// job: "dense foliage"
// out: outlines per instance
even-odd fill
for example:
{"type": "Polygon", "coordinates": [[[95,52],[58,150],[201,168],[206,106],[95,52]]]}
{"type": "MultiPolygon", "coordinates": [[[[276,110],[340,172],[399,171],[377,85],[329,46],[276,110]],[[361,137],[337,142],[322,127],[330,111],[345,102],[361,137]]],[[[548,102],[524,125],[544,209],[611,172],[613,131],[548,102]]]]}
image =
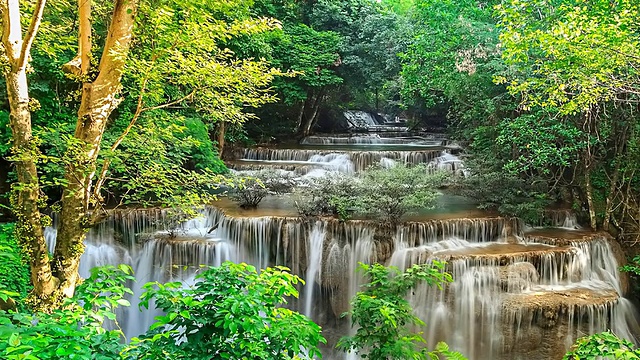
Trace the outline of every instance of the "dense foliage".
{"type": "Polygon", "coordinates": [[[436,261],[431,264],[421,265],[415,265],[403,271],[393,267],[385,267],[379,264],[368,265],[364,264],[360,265],[368,282],[363,285],[363,290],[357,293],[352,302],[352,310],[347,314],[351,316],[352,325],[356,328],[355,335],[341,338],[338,347],[350,352],[354,352],[364,359],[391,359],[395,360],[408,359],[437,359],[441,358],[462,360],[466,359],[461,354],[449,350],[446,344],[438,344],[435,350],[431,351],[418,345],[425,342],[420,333],[412,332],[411,327],[416,326],[424,326],[424,322],[413,314],[413,310],[406,298],[406,294],[420,282],[425,282],[429,285],[441,288],[446,283],[452,281],[451,275],[443,271],[445,264],[436,261]]]}
{"type": "MultiPolygon", "coordinates": [[[[31,286],[29,268],[24,258],[24,254],[17,241],[14,235],[14,224],[0,224],[0,298],[3,301],[7,301],[11,297],[13,301],[26,298],[31,286]],[[4,292],[5,298],[2,296],[1,292],[4,292]]],[[[19,301],[17,305],[23,305],[19,301]]]]}
{"type": "Polygon", "coordinates": [[[0,353],[4,359],[16,360],[21,359],[57,359],[64,358],[95,359],[120,359],[122,333],[120,330],[108,330],[102,327],[104,323],[112,323],[116,319],[115,310],[120,306],[128,306],[129,302],[124,299],[125,294],[131,294],[130,290],[124,287],[125,282],[133,279],[131,268],[123,265],[116,268],[111,266],[92,270],[92,276],[76,289],[74,298],[65,300],[64,306],[49,313],[0,312],[0,353]]]}
{"type": "Polygon", "coordinates": [[[605,358],[610,359],[623,360],[640,359],[640,350],[635,347],[631,342],[617,337],[609,331],[579,338],[569,352],[563,356],[563,360],[588,360],[605,358]]]}
{"type": "Polygon", "coordinates": [[[59,359],[63,358],[96,359],[208,359],[215,358],[244,359],[304,359],[319,355],[317,345],[325,340],[320,335],[320,328],[304,316],[281,306],[290,298],[299,296],[295,286],[301,280],[282,267],[265,269],[258,274],[255,268],[244,264],[225,263],[221,267],[202,270],[197,277],[198,282],[192,286],[175,283],[146,285],[147,292],[143,296],[145,306],[153,298],[157,306],[166,311],[167,316],[160,316],[148,332],[126,344],[122,343],[123,334],[116,321],[116,308],[130,305],[126,295],[133,293],[124,285],[133,279],[131,268],[123,265],[116,268],[111,266],[93,269],[91,277],[78,287],[74,297],[66,300],[64,306],[50,313],[0,312],[0,353],[3,359],[59,359]]]}
{"type": "Polygon", "coordinates": [[[296,286],[302,279],[290,274],[285,267],[266,268],[258,272],[254,267],[244,264],[233,264],[228,262],[219,267],[211,268],[196,277],[197,282],[190,288],[185,288],[181,283],[151,284],[146,285],[147,292],[143,296],[143,303],[146,307],[151,300],[168,315],[157,318],[158,322],[152,326],[150,332],[141,338],[140,350],[143,359],[153,359],[169,357],[173,359],[279,359],[312,358],[320,355],[317,345],[325,340],[320,335],[320,328],[305,316],[284,307],[288,298],[298,297],[296,286]],[[179,329],[170,337],[157,337],[168,329],[179,329]]]}

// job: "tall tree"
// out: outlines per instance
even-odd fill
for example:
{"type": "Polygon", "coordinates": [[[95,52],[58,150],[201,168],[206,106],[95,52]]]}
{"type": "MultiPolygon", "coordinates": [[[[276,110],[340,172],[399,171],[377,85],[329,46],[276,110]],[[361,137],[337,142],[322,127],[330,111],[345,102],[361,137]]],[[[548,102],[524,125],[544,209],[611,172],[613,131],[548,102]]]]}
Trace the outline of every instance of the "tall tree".
{"type": "Polygon", "coordinates": [[[569,124],[581,131],[584,145],[576,158],[580,166],[574,174],[581,193],[582,203],[586,204],[591,228],[596,229],[599,225],[608,230],[611,222],[616,223],[619,230],[626,231],[622,223],[632,221],[635,233],[640,234],[640,223],[632,219],[637,217],[639,204],[638,197],[627,190],[637,186],[640,165],[637,161],[638,123],[637,117],[640,89],[640,31],[637,20],[640,15],[640,4],[636,1],[543,0],[527,2],[513,0],[505,2],[497,8],[500,18],[501,40],[503,44],[503,60],[513,68],[509,75],[496,78],[498,82],[508,84],[509,91],[522,97],[524,110],[538,106],[552,114],[557,122],[569,124]]]}
{"type": "MultiPolygon", "coordinates": [[[[120,90],[122,76],[132,37],[135,16],[139,4],[138,0],[115,0],[114,8],[102,55],[97,69],[92,69],[90,64],[91,42],[91,1],[79,1],[79,21],[80,25],[79,42],[80,75],[83,82],[81,99],[73,142],[65,155],[67,166],[65,173],[65,186],[61,201],[60,225],[54,255],[54,274],[60,282],[58,289],[66,296],[71,297],[78,281],[78,270],[80,257],[84,251],[83,240],[89,224],[88,215],[91,205],[94,174],[101,142],[109,117],[122,100],[117,96],[120,90]],[[98,75],[93,79],[86,77],[90,71],[95,71],[98,75]]],[[[46,296],[55,294],[41,294],[46,296]]]]}
{"type": "Polygon", "coordinates": [[[2,36],[4,55],[8,58],[9,65],[4,71],[10,107],[10,125],[12,133],[12,150],[18,181],[13,188],[14,192],[12,200],[14,210],[20,224],[17,228],[17,233],[26,248],[31,250],[29,254],[32,281],[34,285],[34,293],[48,297],[56,290],[58,283],[53,275],[42,228],[43,224],[39,210],[40,202],[40,189],[36,164],[37,160],[37,144],[32,135],[30,105],[27,77],[27,70],[31,49],[41,22],[45,4],[44,0],[37,1],[35,10],[31,15],[28,29],[23,37],[22,31],[20,5],[18,0],[4,0],[1,2],[3,19],[2,36]]]}
{"type": "MultiPolygon", "coordinates": [[[[248,19],[248,0],[212,1],[114,0],[110,18],[102,16],[104,3],[78,2],[79,26],[76,56],[61,69],[82,85],[73,135],[63,135],[65,152],[57,160],[64,165],[59,223],[55,249],[47,249],[42,230],[43,222],[38,208],[45,202],[40,196],[42,185],[38,183],[38,148],[32,137],[26,71],[29,50],[43,14],[44,2],[40,2],[24,40],[21,40],[18,1],[5,2],[3,33],[7,52],[16,64],[5,75],[10,96],[15,160],[19,176],[15,189],[14,212],[18,219],[17,232],[31,259],[32,280],[35,284],[31,299],[39,309],[58,305],[63,297],[71,297],[79,280],[78,268],[87,229],[100,219],[105,200],[101,194],[115,161],[122,172],[122,162],[118,162],[118,152],[129,134],[135,134],[137,139],[147,136],[165,136],[177,127],[159,130],[141,129],[139,122],[166,121],[170,110],[177,118],[189,116],[204,120],[212,127],[221,122],[242,122],[251,116],[244,108],[275,100],[267,85],[279,72],[260,60],[238,60],[222,41],[237,35],[249,35],[273,29],[279,25],[274,19],[248,19]],[[108,136],[109,145],[103,148],[106,129],[113,122],[122,133],[108,136]],[[118,106],[122,110],[112,116],[118,106]],[[98,164],[102,169],[96,174],[98,164]]],[[[187,171],[178,164],[150,164],[151,168],[125,185],[126,192],[146,196],[167,205],[188,202],[192,205],[210,197],[208,190],[220,181],[211,170],[187,171]],[[140,193],[135,185],[145,188],[140,193]]],[[[52,57],[60,55],[58,45],[44,42],[41,51],[52,57]]],[[[68,10],[71,4],[55,4],[68,10]]],[[[172,160],[170,156],[160,156],[161,161],[172,160]]],[[[43,32],[47,40],[54,38],[43,32]]],[[[158,141],[144,141],[154,145],[158,141]]]]}

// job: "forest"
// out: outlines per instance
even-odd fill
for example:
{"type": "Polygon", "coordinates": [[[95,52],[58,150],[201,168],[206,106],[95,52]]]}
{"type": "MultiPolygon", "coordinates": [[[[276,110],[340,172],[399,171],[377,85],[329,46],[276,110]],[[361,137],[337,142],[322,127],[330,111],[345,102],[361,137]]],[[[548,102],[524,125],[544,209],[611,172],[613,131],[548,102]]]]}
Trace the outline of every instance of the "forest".
{"type": "Polygon", "coordinates": [[[640,250],[640,61],[640,2],[634,0],[81,0],[0,0],[2,16],[0,134],[0,355],[4,359],[529,359],[640,359],[640,250]]]}

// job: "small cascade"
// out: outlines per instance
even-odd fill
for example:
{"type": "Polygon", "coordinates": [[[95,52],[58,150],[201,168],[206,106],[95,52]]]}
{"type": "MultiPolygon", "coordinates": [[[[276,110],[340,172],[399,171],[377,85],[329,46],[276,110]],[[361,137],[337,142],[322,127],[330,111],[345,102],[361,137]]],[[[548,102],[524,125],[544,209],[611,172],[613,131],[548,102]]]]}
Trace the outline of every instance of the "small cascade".
{"type": "Polygon", "coordinates": [[[380,125],[379,123],[371,113],[363,111],[345,111],[344,115],[348,122],[354,127],[365,128],[370,127],[374,127],[380,125]]]}
{"type": "Polygon", "coordinates": [[[285,149],[255,148],[253,149],[245,149],[242,161],[248,161],[254,164],[258,161],[268,162],[270,165],[274,165],[278,162],[285,166],[300,165],[314,165],[348,173],[359,172],[371,166],[380,164],[383,158],[392,160],[408,164],[427,164],[443,154],[441,150],[393,150],[359,151],[334,151],[303,149],[285,149]]]}
{"type": "Polygon", "coordinates": [[[376,145],[380,146],[389,145],[389,146],[400,145],[431,146],[443,146],[447,145],[448,141],[446,138],[440,137],[382,137],[377,134],[365,134],[346,137],[322,136],[310,136],[303,139],[300,143],[302,145],[322,145],[326,146],[337,145],[376,145]]]}
{"type": "Polygon", "coordinates": [[[548,209],[544,211],[544,215],[539,223],[534,225],[538,227],[547,227],[560,228],[570,230],[577,230],[582,229],[578,222],[575,212],[569,209],[548,209]]]}
{"type": "Polygon", "coordinates": [[[447,152],[442,152],[441,156],[437,157],[428,164],[428,169],[435,171],[444,171],[458,175],[463,176],[467,176],[468,172],[465,167],[462,159],[457,156],[447,152]]]}
{"type": "Polygon", "coordinates": [[[495,241],[507,231],[519,234],[522,230],[522,225],[519,220],[495,217],[493,218],[472,218],[444,219],[432,220],[421,222],[411,222],[399,227],[396,237],[403,247],[414,247],[450,238],[457,238],[471,242],[488,242],[495,241]]]}
{"type": "Polygon", "coordinates": [[[381,115],[363,111],[350,110],[343,113],[346,127],[353,129],[370,131],[389,132],[405,132],[409,129],[405,126],[399,126],[404,124],[402,123],[387,123],[385,118],[381,115]]]}

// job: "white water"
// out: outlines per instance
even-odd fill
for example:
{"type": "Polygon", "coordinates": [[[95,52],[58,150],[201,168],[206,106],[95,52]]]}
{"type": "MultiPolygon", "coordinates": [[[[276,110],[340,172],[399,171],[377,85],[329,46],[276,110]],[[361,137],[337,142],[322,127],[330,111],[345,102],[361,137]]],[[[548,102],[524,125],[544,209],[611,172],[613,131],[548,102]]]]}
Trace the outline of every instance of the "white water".
{"type": "Polygon", "coordinates": [[[461,161],[457,160],[453,162],[451,155],[436,149],[394,150],[371,150],[337,151],[302,149],[279,149],[257,148],[255,149],[245,149],[242,159],[237,162],[241,165],[246,164],[253,166],[262,164],[266,167],[277,167],[286,168],[298,166],[303,167],[305,166],[337,171],[349,174],[362,171],[372,166],[387,163],[391,160],[411,165],[428,164],[433,167],[445,170],[462,168],[461,161]],[[449,159],[438,166],[438,158],[445,158],[449,159]]]}
{"type": "Polygon", "coordinates": [[[362,111],[345,111],[344,115],[350,125],[354,127],[358,127],[362,128],[373,127],[379,125],[378,123],[371,113],[366,112],[362,111]]]}
{"type": "MultiPolygon", "coordinates": [[[[191,284],[201,264],[217,266],[226,260],[249,263],[259,268],[282,264],[307,280],[297,310],[314,317],[330,335],[349,320],[338,318],[349,309],[349,300],[356,294],[364,280],[357,270],[359,262],[380,262],[404,268],[416,263],[424,263],[441,258],[449,261],[448,269],[456,280],[442,291],[422,284],[408,296],[417,314],[428,326],[420,329],[429,346],[445,341],[472,360],[503,359],[550,359],[558,357],[580,335],[611,329],[618,335],[631,340],[638,332],[633,305],[623,297],[617,262],[610,244],[604,238],[573,242],[568,246],[542,245],[531,239],[526,243],[508,244],[503,235],[513,232],[518,240],[523,228],[521,222],[498,218],[432,220],[405,224],[398,229],[391,245],[374,241],[375,228],[368,223],[356,221],[344,223],[329,219],[307,222],[298,219],[269,217],[245,218],[224,216],[219,210],[208,208],[201,218],[183,223],[176,239],[169,238],[165,225],[168,217],[164,211],[141,211],[112,217],[87,235],[87,249],[81,261],[81,274],[87,277],[89,268],[96,265],[126,263],[134,267],[139,281],[132,286],[138,297],[146,281],[184,281],[191,284]],[[541,344],[554,343],[552,354],[533,342],[539,338],[541,344]],[[549,311],[542,311],[539,302],[545,300],[549,311]],[[553,322],[546,317],[547,313],[558,315],[553,322]],[[217,224],[219,228],[209,233],[210,227],[217,224]]],[[[332,176],[335,172],[354,173],[371,164],[390,166],[398,162],[427,163],[434,168],[464,173],[464,165],[460,159],[448,153],[417,151],[328,152],[290,149],[278,150],[249,150],[244,154],[265,161],[287,161],[318,165],[308,176],[332,176]]],[[[118,315],[129,337],[143,332],[153,321],[156,310],[139,312],[134,298],[132,308],[118,315]]],[[[578,223],[570,212],[549,214],[553,225],[574,229],[578,223]]],[[[46,236],[51,250],[55,242],[55,230],[47,227],[46,236]]],[[[324,356],[329,360],[359,358],[351,354],[324,356]]]]}
{"type": "Polygon", "coordinates": [[[314,290],[316,286],[316,282],[321,283],[320,275],[319,271],[322,263],[322,256],[323,246],[326,234],[323,221],[317,221],[308,237],[307,265],[307,269],[305,277],[306,284],[305,285],[304,297],[305,301],[303,313],[311,318],[313,314],[312,310],[314,290]]]}

